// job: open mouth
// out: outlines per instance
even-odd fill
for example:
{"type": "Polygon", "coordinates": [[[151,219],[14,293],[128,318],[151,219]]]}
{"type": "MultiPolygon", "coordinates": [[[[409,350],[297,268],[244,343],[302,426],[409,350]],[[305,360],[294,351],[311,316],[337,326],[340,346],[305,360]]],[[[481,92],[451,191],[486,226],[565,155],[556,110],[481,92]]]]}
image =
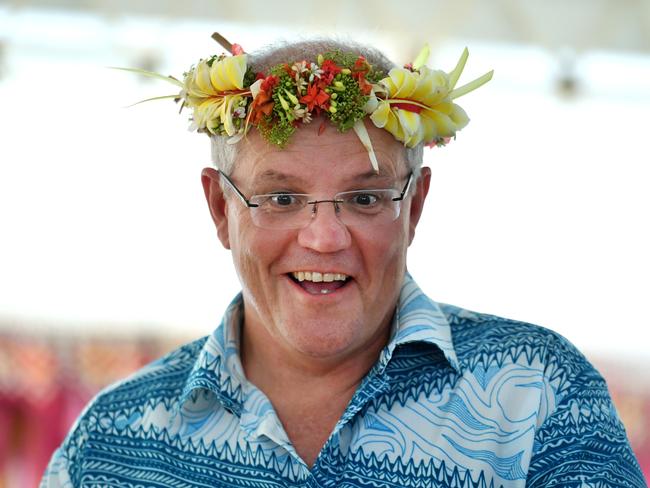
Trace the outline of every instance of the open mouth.
{"type": "Polygon", "coordinates": [[[297,271],[288,274],[291,280],[307,292],[313,295],[326,295],[334,292],[346,286],[353,278],[345,274],[339,273],[308,271],[297,271]]]}

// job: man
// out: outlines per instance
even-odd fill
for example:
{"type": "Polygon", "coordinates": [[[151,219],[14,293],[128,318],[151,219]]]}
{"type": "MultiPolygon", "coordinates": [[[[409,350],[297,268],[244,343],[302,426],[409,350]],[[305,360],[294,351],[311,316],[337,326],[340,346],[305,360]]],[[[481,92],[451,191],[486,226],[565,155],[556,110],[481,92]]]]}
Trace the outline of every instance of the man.
{"type": "Polygon", "coordinates": [[[439,487],[646,486],[601,376],[566,340],[543,328],[435,303],[423,294],[406,271],[406,251],[413,239],[429,187],[431,170],[421,167],[423,143],[443,143],[468,121],[453,99],[466,88],[454,89],[464,61],[447,76],[427,69],[421,59],[382,78],[391,67],[383,56],[371,50],[334,44],[305,43],[283,47],[252,58],[251,67],[238,46],[231,48],[236,55],[201,61],[186,75],[180,96],[193,111],[193,124],[211,135],[215,167],[202,172],[203,189],[221,244],[230,251],[243,288],[212,335],[181,348],[99,394],[84,412],[52,460],[41,486],[170,486],[439,487]]]}

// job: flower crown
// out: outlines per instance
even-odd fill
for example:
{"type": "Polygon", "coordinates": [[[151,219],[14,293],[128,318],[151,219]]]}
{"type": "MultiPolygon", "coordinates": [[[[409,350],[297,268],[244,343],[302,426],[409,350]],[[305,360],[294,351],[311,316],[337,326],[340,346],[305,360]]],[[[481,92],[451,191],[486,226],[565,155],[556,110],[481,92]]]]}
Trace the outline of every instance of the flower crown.
{"type": "Polygon", "coordinates": [[[239,45],[230,43],[216,32],[212,37],[231,53],[202,59],[183,75],[183,82],[173,77],[136,69],[125,69],[165,80],[180,87],[180,93],[146,100],[173,98],[192,110],[191,129],[228,138],[228,143],[237,143],[254,126],[270,144],[284,147],[300,124],[308,124],[318,115],[326,116],[342,133],[353,128],[367,150],[374,170],[379,168],[363,119],[368,115],[375,126],[386,130],[410,148],[422,143],[428,146],[443,146],[470,122],[465,111],[452,101],[487,83],[492,78],[493,70],[461,87],[455,88],[468,57],[468,49],[464,50],[455,68],[449,73],[428,68],[425,64],[430,53],[426,44],[414,62],[399,68],[392,68],[387,74],[374,68],[363,56],[345,52],[335,51],[319,54],[315,60],[305,60],[277,65],[267,73],[257,73],[247,64],[248,56],[239,45]]]}

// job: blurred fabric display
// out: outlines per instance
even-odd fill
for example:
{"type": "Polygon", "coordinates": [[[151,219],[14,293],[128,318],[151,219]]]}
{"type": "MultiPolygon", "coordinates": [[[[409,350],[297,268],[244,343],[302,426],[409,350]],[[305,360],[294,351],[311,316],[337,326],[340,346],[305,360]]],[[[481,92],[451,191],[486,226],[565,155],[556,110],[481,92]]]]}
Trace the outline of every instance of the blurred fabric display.
{"type": "Polygon", "coordinates": [[[0,332],[0,443],[0,487],[36,487],[53,451],[59,445],[86,403],[102,388],[122,378],[172,349],[183,341],[159,337],[119,338],[47,336],[35,337],[31,334],[0,332]]]}
{"type": "Polygon", "coordinates": [[[96,392],[185,342],[207,335],[239,288],[229,254],[218,247],[198,177],[209,158],[208,138],[187,132],[187,120],[171,102],[124,108],[141,99],[168,94],[165,84],[106,67],[135,67],[178,76],[195,60],[221,51],[210,36],[216,30],[251,51],[277,39],[333,34],[376,45],[397,63],[410,62],[426,41],[438,66],[451,69],[463,47],[469,46],[468,80],[493,68],[496,74],[483,94],[465,102],[473,123],[458,136],[469,142],[425,153],[425,163],[434,170],[428,205],[409,253],[409,268],[421,287],[436,300],[545,326],[569,338],[604,375],[646,478],[650,476],[650,328],[647,311],[650,263],[647,120],[650,109],[650,1],[578,0],[500,0],[414,0],[396,3],[366,0],[322,4],[293,0],[268,4],[259,0],[233,2],[201,1],[0,0],[0,375],[0,488],[35,488],[49,458],[85,404],[96,392]]]}

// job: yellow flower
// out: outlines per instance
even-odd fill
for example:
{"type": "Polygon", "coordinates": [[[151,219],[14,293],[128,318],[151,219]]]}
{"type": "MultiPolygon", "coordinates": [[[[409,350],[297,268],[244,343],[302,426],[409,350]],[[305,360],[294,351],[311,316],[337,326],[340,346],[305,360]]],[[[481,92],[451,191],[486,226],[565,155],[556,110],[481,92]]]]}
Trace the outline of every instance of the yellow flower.
{"type": "Polygon", "coordinates": [[[220,126],[227,135],[232,136],[236,134],[238,130],[233,121],[233,111],[242,105],[242,99],[251,93],[243,89],[243,81],[246,70],[247,54],[227,57],[212,62],[210,67],[209,60],[202,60],[185,75],[181,96],[186,104],[193,110],[193,119],[197,129],[206,129],[214,134],[220,134],[220,126]]]}
{"type": "Polygon", "coordinates": [[[387,130],[406,145],[412,148],[422,142],[426,144],[438,142],[455,135],[457,131],[466,126],[469,120],[464,110],[451,100],[477,88],[488,81],[492,77],[492,72],[456,90],[455,85],[463,69],[468,54],[466,49],[455,69],[449,74],[420,65],[424,63],[422,53],[415,62],[420,69],[414,71],[404,68],[393,68],[380,83],[385,91],[386,99],[381,99],[370,116],[376,126],[387,130]]]}

